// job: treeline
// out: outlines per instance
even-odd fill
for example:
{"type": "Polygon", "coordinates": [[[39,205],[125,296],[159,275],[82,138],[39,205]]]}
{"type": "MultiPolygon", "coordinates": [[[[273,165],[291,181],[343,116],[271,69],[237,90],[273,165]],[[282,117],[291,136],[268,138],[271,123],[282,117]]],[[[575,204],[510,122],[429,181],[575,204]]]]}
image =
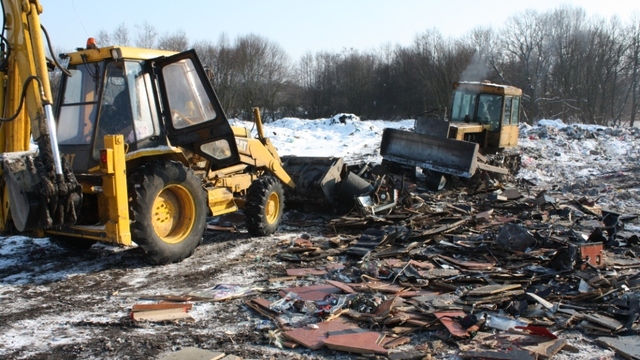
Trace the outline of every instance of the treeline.
{"type": "Polygon", "coordinates": [[[486,80],[521,87],[525,95],[523,106],[525,120],[529,122],[544,118],[592,124],[634,126],[640,100],[640,14],[633,14],[627,23],[618,18],[588,17],[582,8],[564,6],[553,10],[542,12],[530,10],[514,15],[502,26],[477,28],[460,38],[447,38],[434,29],[418,34],[410,46],[386,45],[371,51],[348,49],[338,53],[320,52],[306,55],[294,62],[277,42],[255,34],[249,34],[230,40],[223,34],[215,42],[208,40],[191,42],[183,31],[162,35],[148,23],[136,27],[133,31],[122,24],[112,32],[102,31],[97,37],[98,45],[126,45],[179,51],[195,48],[204,64],[212,69],[212,81],[229,117],[250,118],[252,106],[261,106],[266,119],[290,116],[306,118],[327,117],[339,112],[354,113],[364,119],[393,119],[412,118],[425,112],[443,115],[450,102],[452,83],[459,80],[476,81],[486,80]]]}

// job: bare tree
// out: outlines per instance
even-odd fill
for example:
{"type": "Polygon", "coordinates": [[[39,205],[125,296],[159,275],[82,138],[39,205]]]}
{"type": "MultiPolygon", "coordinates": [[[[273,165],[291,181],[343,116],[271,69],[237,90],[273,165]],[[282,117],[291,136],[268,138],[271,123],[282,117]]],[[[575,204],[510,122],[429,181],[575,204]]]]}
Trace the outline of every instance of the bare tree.
{"type": "Polygon", "coordinates": [[[245,115],[250,116],[252,107],[261,106],[266,109],[264,114],[273,116],[278,109],[279,101],[289,76],[290,66],[289,57],[279,45],[255,34],[251,34],[236,39],[236,46],[239,76],[242,86],[242,90],[240,95],[243,109],[245,109],[245,115]]]}
{"type": "Polygon", "coordinates": [[[136,26],[137,31],[136,42],[136,46],[138,47],[151,49],[155,47],[158,36],[158,33],[154,26],[147,21],[136,26]]]}
{"type": "Polygon", "coordinates": [[[630,72],[630,78],[629,91],[631,100],[630,103],[629,126],[633,128],[637,115],[640,99],[640,12],[635,12],[631,18],[630,24],[625,31],[627,35],[628,43],[628,50],[626,58],[630,72]]]}
{"type": "Polygon", "coordinates": [[[179,51],[183,51],[189,49],[189,42],[185,30],[180,29],[172,33],[168,33],[160,37],[157,42],[157,47],[162,50],[179,51]]]}
{"type": "Polygon", "coordinates": [[[125,23],[121,23],[113,32],[111,37],[113,41],[114,42],[109,45],[129,46],[131,44],[129,30],[125,23]]]}
{"type": "Polygon", "coordinates": [[[544,108],[543,104],[545,93],[544,89],[549,69],[551,68],[552,50],[553,49],[549,32],[549,17],[531,9],[510,18],[505,25],[501,43],[506,59],[511,65],[512,78],[508,80],[520,86],[531,101],[523,105],[537,118],[544,115],[544,108]]]}

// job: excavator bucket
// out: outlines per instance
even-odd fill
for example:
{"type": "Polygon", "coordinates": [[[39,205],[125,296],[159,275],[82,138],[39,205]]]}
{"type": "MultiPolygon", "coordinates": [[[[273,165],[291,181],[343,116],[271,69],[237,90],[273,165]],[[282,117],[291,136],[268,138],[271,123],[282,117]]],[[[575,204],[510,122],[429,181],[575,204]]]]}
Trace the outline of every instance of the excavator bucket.
{"type": "Polygon", "coordinates": [[[372,187],[370,183],[356,174],[349,171],[342,158],[334,157],[310,157],[282,156],[283,167],[290,176],[297,186],[287,194],[287,201],[297,203],[332,204],[336,199],[345,202],[354,202],[355,198],[371,191],[372,187]]]}
{"type": "Polygon", "coordinates": [[[381,156],[386,160],[406,165],[417,166],[421,168],[441,173],[470,178],[477,170],[477,157],[479,145],[475,143],[398,130],[387,128],[383,132],[380,150],[381,156]]]}
{"type": "Polygon", "coordinates": [[[287,196],[287,199],[293,201],[308,201],[319,202],[332,201],[336,195],[337,187],[343,176],[345,168],[342,158],[326,157],[308,157],[282,156],[283,167],[290,176],[296,185],[295,191],[287,196]]]}

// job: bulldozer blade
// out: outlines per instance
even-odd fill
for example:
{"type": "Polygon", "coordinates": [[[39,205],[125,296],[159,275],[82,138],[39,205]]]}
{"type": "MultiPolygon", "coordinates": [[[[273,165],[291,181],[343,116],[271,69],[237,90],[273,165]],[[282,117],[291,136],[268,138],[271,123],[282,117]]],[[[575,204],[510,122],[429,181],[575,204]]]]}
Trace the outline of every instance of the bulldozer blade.
{"type": "Polygon", "coordinates": [[[402,164],[416,166],[425,169],[466,178],[472,177],[477,168],[477,157],[479,145],[475,143],[398,130],[396,129],[386,128],[383,133],[381,142],[380,153],[384,159],[402,164]]]}
{"type": "Polygon", "coordinates": [[[448,138],[449,130],[449,122],[441,119],[432,117],[420,116],[415,121],[415,132],[421,134],[434,136],[435,137],[448,138]]]}
{"type": "Polygon", "coordinates": [[[307,201],[318,203],[325,203],[332,202],[337,194],[338,185],[346,173],[346,167],[342,158],[330,157],[307,157],[283,156],[282,159],[284,169],[290,176],[296,185],[294,189],[287,196],[287,200],[296,202],[307,201]]]}

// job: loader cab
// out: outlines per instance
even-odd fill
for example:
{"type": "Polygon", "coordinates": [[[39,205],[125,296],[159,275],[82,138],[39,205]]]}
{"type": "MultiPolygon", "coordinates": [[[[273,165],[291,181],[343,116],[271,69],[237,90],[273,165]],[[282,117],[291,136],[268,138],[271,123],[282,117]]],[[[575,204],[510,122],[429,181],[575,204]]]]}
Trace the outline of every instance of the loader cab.
{"type": "Polygon", "coordinates": [[[522,91],[514,87],[483,82],[455,82],[450,117],[451,126],[449,137],[456,139],[479,143],[480,147],[492,151],[517,146],[520,102],[522,91]]]}
{"type": "Polygon", "coordinates": [[[71,164],[74,173],[99,173],[100,152],[104,147],[104,136],[108,134],[123,134],[126,144],[127,157],[143,150],[154,156],[174,145],[202,156],[215,166],[222,167],[237,163],[239,159],[232,131],[217,98],[195,53],[190,51],[177,54],[173,52],[117,47],[91,49],[69,54],[69,64],[68,69],[72,76],[63,76],[57,108],[58,129],[57,136],[60,150],[71,164]]]}

